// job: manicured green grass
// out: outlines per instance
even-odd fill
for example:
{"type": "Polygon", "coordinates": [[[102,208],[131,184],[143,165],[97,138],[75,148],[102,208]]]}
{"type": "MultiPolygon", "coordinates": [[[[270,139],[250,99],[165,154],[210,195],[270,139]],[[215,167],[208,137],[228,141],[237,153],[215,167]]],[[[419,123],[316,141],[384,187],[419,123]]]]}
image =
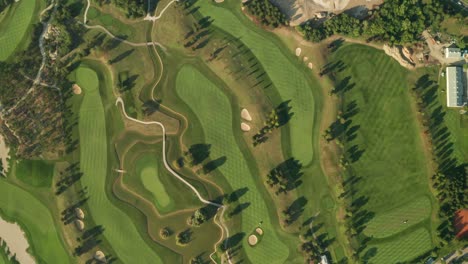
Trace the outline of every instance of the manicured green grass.
{"type": "Polygon", "coordinates": [[[1,45],[0,54],[0,61],[6,60],[15,50],[19,46],[21,42],[25,37],[26,32],[31,25],[33,18],[34,11],[39,3],[39,1],[20,1],[13,4],[13,6],[9,8],[8,12],[2,20],[0,26],[0,41],[1,45]]]}
{"type": "Polygon", "coordinates": [[[364,234],[370,237],[381,238],[387,237],[398,233],[413,225],[417,224],[429,216],[431,212],[431,203],[428,197],[421,197],[416,200],[410,202],[402,206],[396,208],[388,212],[380,214],[370,221],[365,230],[364,234]],[[408,220],[407,224],[402,222],[408,220]]]}
{"type": "Polygon", "coordinates": [[[205,144],[211,144],[210,155],[212,159],[226,157],[226,161],[218,168],[234,190],[246,187],[250,189],[240,198],[240,203],[251,203],[248,207],[242,211],[242,231],[248,234],[263,221],[262,228],[265,234],[261,242],[255,247],[250,247],[247,242],[246,237],[242,240],[243,247],[252,263],[283,263],[288,256],[288,249],[277,236],[275,229],[272,225],[263,195],[258,191],[253,177],[259,177],[250,171],[246,158],[240,150],[233,133],[233,129],[240,129],[233,126],[232,110],[229,100],[225,94],[208,79],[195,68],[187,65],[179,71],[176,81],[176,90],[181,99],[186,103],[197,116],[205,134],[205,144]]]}
{"type": "Polygon", "coordinates": [[[375,246],[371,243],[368,247],[370,251],[376,252],[376,256],[374,258],[370,258],[370,263],[393,263],[409,261],[411,264],[411,260],[419,256],[419,255],[432,249],[431,236],[427,230],[423,228],[419,228],[411,233],[399,236],[396,238],[384,243],[381,243],[375,246]]]}
{"type": "Polygon", "coordinates": [[[87,19],[91,21],[90,24],[92,25],[96,24],[101,25],[108,29],[112,33],[117,36],[127,38],[131,38],[134,34],[133,30],[135,30],[130,26],[125,24],[119,20],[114,18],[112,15],[103,13],[95,8],[90,8],[91,14],[87,19]]]}
{"type": "Polygon", "coordinates": [[[80,66],[76,72],[76,78],[78,83],[84,91],[84,96],[80,110],[79,120],[81,167],[83,172],[83,176],[81,180],[84,185],[88,186],[90,198],[88,204],[93,219],[98,225],[102,225],[105,230],[104,235],[115,251],[118,259],[124,263],[146,263],[149,259],[156,263],[163,263],[159,257],[146,243],[140,236],[131,219],[123,212],[112,204],[109,200],[106,194],[106,180],[108,164],[107,149],[106,120],[105,114],[99,91],[99,86],[105,86],[100,81],[97,74],[94,70],[84,66],[80,66]]]}
{"type": "Polygon", "coordinates": [[[45,162],[41,160],[21,160],[16,167],[16,177],[23,182],[32,186],[37,187],[51,187],[52,179],[54,171],[54,165],[45,162]]]}
{"type": "Polygon", "coordinates": [[[55,223],[49,210],[46,206],[37,200],[33,195],[14,185],[9,183],[5,179],[0,179],[0,192],[1,196],[0,203],[0,213],[5,220],[16,222],[20,224],[22,228],[26,233],[34,256],[38,258],[40,263],[71,263],[69,257],[72,253],[67,251],[63,244],[56,228],[59,223],[55,223]]]}
{"type": "MultiPolygon", "coordinates": [[[[349,90],[343,94],[343,110],[346,116],[346,108],[354,102],[357,110],[348,118],[351,122],[344,136],[348,139],[344,146],[351,164],[349,170],[355,176],[356,182],[349,185],[355,192],[351,197],[357,204],[358,211],[368,211],[370,216],[361,224],[370,226],[365,234],[381,237],[407,230],[399,223],[409,219],[408,228],[413,223],[422,222],[418,225],[426,225],[426,220],[430,215],[432,208],[420,208],[431,206],[422,200],[432,196],[429,187],[429,175],[415,112],[411,106],[410,91],[407,78],[409,73],[397,63],[382,52],[369,47],[358,45],[346,45],[332,55],[334,62],[342,62],[345,67],[342,71],[338,69],[332,70],[338,78],[338,84],[347,78],[349,90]],[[357,149],[358,154],[351,154],[350,151],[353,147],[357,149]],[[387,227],[387,230],[376,230],[380,227],[387,227]],[[358,160],[353,162],[353,157],[358,160]]],[[[370,261],[377,263],[392,263],[405,260],[411,255],[404,255],[398,250],[386,250],[395,247],[389,245],[421,245],[412,248],[411,256],[422,254],[432,243],[430,234],[424,235],[420,233],[410,233],[403,237],[396,235],[381,245],[385,250],[377,251],[377,256],[370,261]],[[412,242],[412,238],[419,239],[412,242]]]]}
{"type": "Polygon", "coordinates": [[[246,46],[258,59],[279,93],[282,101],[286,101],[290,100],[291,111],[295,114],[289,122],[290,136],[290,144],[292,156],[301,161],[304,165],[308,165],[313,159],[314,155],[313,150],[313,127],[315,120],[315,111],[316,106],[311,88],[317,84],[311,82],[305,77],[306,71],[304,66],[301,70],[296,62],[291,60],[291,54],[286,55],[284,50],[277,43],[272,41],[275,38],[268,36],[249,21],[246,24],[232,13],[229,9],[223,8],[210,1],[200,1],[196,3],[201,7],[199,11],[205,16],[209,16],[213,21],[213,25],[227,32],[233,36],[240,39],[246,46]]]}
{"type": "Polygon", "coordinates": [[[172,203],[171,199],[159,177],[162,175],[159,175],[158,158],[156,155],[145,155],[138,160],[136,164],[136,170],[140,177],[142,183],[149,192],[151,192],[154,197],[154,202],[162,208],[166,208],[172,203]]]}

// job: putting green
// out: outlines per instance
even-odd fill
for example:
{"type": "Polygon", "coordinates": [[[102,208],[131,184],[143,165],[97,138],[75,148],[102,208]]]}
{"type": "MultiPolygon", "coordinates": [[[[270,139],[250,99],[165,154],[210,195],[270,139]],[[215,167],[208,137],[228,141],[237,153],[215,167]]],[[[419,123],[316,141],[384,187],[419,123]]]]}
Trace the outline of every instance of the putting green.
{"type": "Polygon", "coordinates": [[[158,158],[154,155],[145,155],[137,161],[136,166],[137,172],[140,176],[142,183],[147,190],[153,195],[155,204],[163,209],[167,208],[171,203],[171,199],[159,177],[160,177],[159,173],[158,158]]]}
{"type": "Polygon", "coordinates": [[[231,105],[226,95],[208,79],[193,66],[185,65],[179,72],[176,79],[176,91],[179,96],[191,109],[199,119],[205,135],[205,143],[211,144],[210,157],[214,159],[225,157],[227,161],[218,168],[228,181],[234,190],[246,187],[250,189],[240,198],[240,203],[251,203],[242,213],[242,229],[247,235],[263,220],[262,228],[265,233],[261,242],[254,247],[248,246],[247,237],[241,241],[251,263],[283,263],[289,255],[288,249],[276,234],[275,228],[271,224],[269,213],[262,195],[258,190],[253,178],[258,176],[252,174],[248,166],[247,161],[240,149],[232,131],[239,128],[233,126],[231,105]]]}
{"type": "Polygon", "coordinates": [[[122,211],[111,203],[107,197],[106,190],[107,162],[108,162],[107,153],[106,119],[104,109],[99,91],[100,81],[97,74],[94,70],[84,66],[80,66],[76,71],[76,78],[79,85],[84,91],[84,97],[80,109],[79,122],[80,144],[80,163],[83,175],[81,180],[84,186],[88,186],[89,194],[90,198],[88,204],[93,219],[98,225],[102,225],[105,230],[104,235],[107,239],[116,253],[118,259],[124,263],[148,263],[148,259],[155,263],[163,263],[159,257],[145,242],[140,236],[131,219],[122,211]]]}
{"type": "Polygon", "coordinates": [[[294,114],[289,123],[292,156],[301,161],[304,165],[308,165],[313,159],[313,128],[315,117],[315,107],[314,97],[312,91],[312,86],[319,87],[318,84],[312,83],[306,78],[306,69],[299,69],[297,62],[291,60],[291,55],[282,53],[288,51],[280,45],[279,41],[275,42],[276,38],[268,33],[260,31],[256,26],[248,20],[248,24],[234,15],[230,10],[223,8],[211,1],[200,1],[196,4],[200,6],[199,11],[205,16],[210,17],[213,21],[213,25],[227,32],[245,44],[258,59],[279,93],[283,102],[290,100],[291,110],[294,114]]]}
{"type": "Polygon", "coordinates": [[[0,179],[0,212],[3,218],[9,221],[13,221],[19,223],[27,235],[29,244],[32,248],[33,255],[39,259],[41,263],[71,263],[69,257],[71,254],[64,246],[58,234],[56,227],[59,223],[55,223],[48,208],[38,200],[34,196],[15,185],[8,183],[5,179],[0,179]]]}
{"type": "Polygon", "coordinates": [[[2,20],[0,24],[0,41],[1,45],[0,54],[0,61],[6,60],[15,50],[25,38],[25,35],[28,29],[31,25],[33,19],[34,11],[39,3],[39,1],[31,1],[27,0],[25,1],[21,0],[21,1],[13,3],[11,7],[5,12],[7,12],[5,16],[2,20]]]}

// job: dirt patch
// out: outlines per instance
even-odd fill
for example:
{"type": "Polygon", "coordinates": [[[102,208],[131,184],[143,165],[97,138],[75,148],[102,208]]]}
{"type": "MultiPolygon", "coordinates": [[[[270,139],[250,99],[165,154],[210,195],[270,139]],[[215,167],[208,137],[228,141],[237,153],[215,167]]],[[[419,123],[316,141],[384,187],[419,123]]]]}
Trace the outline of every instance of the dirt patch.
{"type": "Polygon", "coordinates": [[[0,135],[0,163],[1,161],[4,169],[4,172],[8,172],[9,168],[8,160],[9,158],[9,149],[2,135],[0,135]]]}
{"type": "Polygon", "coordinates": [[[74,94],[78,95],[82,93],[82,90],[80,86],[76,84],[73,84],[72,89],[74,94]]]}
{"type": "Polygon", "coordinates": [[[258,243],[258,239],[257,236],[252,234],[252,236],[251,234],[248,238],[248,242],[250,246],[254,246],[258,243]]]}
{"type": "Polygon", "coordinates": [[[248,110],[244,108],[244,109],[241,110],[241,115],[242,119],[246,120],[247,121],[252,121],[252,118],[248,110]]]}
{"type": "Polygon", "coordinates": [[[319,17],[321,16],[320,12],[328,12],[337,14],[349,10],[353,14],[357,13],[361,14],[365,10],[372,9],[376,6],[382,4],[384,0],[270,0],[283,11],[290,20],[290,26],[296,26],[312,18],[319,17]]]}
{"type": "Polygon", "coordinates": [[[408,50],[402,51],[405,49],[404,48],[397,46],[391,47],[387,45],[384,45],[383,48],[384,52],[388,55],[397,60],[400,65],[406,68],[410,69],[414,69],[415,65],[406,57],[405,56],[405,51],[408,55],[409,54],[408,50]]]}
{"type": "Polygon", "coordinates": [[[468,237],[468,209],[461,209],[456,212],[454,223],[456,229],[457,235],[455,236],[459,239],[468,237]]]}
{"type": "Polygon", "coordinates": [[[0,218],[0,240],[4,240],[7,245],[12,255],[16,255],[16,259],[23,264],[35,264],[36,262],[32,256],[28,252],[29,244],[25,234],[19,225],[15,223],[10,223],[0,218]]]}
{"type": "Polygon", "coordinates": [[[245,132],[247,132],[251,130],[251,127],[247,124],[243,122],[241,124],[241,130],[245,132]]]}

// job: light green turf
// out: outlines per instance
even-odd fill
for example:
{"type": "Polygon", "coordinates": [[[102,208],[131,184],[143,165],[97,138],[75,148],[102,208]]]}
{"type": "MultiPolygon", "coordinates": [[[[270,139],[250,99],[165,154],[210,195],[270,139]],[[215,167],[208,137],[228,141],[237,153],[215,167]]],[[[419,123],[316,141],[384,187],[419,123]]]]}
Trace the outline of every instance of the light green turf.
{"type": "Polygon", "coordinates": [[[16,177],[23,182],[32,186],[37,187],[50,187],[52,183],[52,179],[54,171],[54,165],[41,160],[21,160],[16,167],[16,177]]]}
{"type": "Polygon", "coordinates": [[[410,233],[399,236],[398,239],[394,239],[387,242],[376,244],[372,244],[368,245],[367,249],[377,248],[375,257],[371,258],[371,263],[386,264],[391,264],[399,262],[411,261],[411,260],[428,251],[432,249],[431,237],[429,232],[425,228],[420,228],[410,233]]]}
{"type": "MultiPolygon", "coordinates": [[[[350,172],[361,178],[352,188],[357,192],[353,195],[354,201],[361,197],[368,201],[362,205],[358,205],[360,210],[366,210],[376,214],[370,218],[376,222],[370,224],[371,232],[377,236],[385,236],[401,231],[409,234],[403,238],[400,233],[393,236],[387,241],[393,245],[404,244],[404,239],[416,237],[421,240],[413,242],[431,246],[431,236],[415,236],[398,221],[410,220],[406,227],[415,226],[430,229],[428,221],[422,221],[430,217],[432,209],[427,201],[420,204],[411,204],[432,196],[429,187],[429,173],[415,113],[411,106],[410,91],[407,71],[383,52],[363,45],[346,45],[333,54],[333,61],[340,61],[347,67],[342,71],[337,73],[338,81],[350,77],[349,83],[356,85],[345,93],[343,99],[345,107],[352,102],[356,102],[358,113],[350,118],[352,122],[349,127],[359,126],[356,132],[356,138],[345,144],[347,150],[354,146],[364,152],[357,162],[351,163],[350,172]],[[374,230],[379,226],[386,226],[388,230],[374,230]],[[412,213],[403,213],[411,209],[419,211],[412,213]],[[384,219],[387,217],[398,217],[393,219],[384,219]]],[[[385,262],[381,256],[380,261],[374,263],[388,263],[403,259],[400,251],[394,250],[385,254],[385,262]]],[[[412,248],[412,254],[417,255],[424,253],[425,246],[412,248]]]]}
{"type": "Polygon", "coordinates": [[[136,162],[137,173],[138,173],[145,188],[153,195],[155,204],[163,208],[167,208],[171,203],[171,199],[168,194],[163,184],[160,179],[158,164],[158,160],[156,156],[152,155],[145,155],[136,162]]]}
{"type": "Polygon", "coordinates": [[[375,238],[384,238],[398,233],[413,225],[417,224],[429,216],[431,211],[431,203],[428,197],[421,197],[416,200],[410,202],[402,206],[396,208],[386,213],[379,214],[373,219],[369,223],[363,233],[368,236],[372,236],[375,238]],[[403,222],[407,220],[407,224],[403,222]]]}
{"type": "Polygon", "coordinates": [[[243,247],[252,263],[283,263],[288,256],[288,249],[278,237],[271,223],[264,199],[258,191],[253,178],[259,176],[252,174],[247,165],[247,161],[239,148],[233,133],[234,128],[232,122],[232,110],[227,96],[217,87],[194,67],[186,65],[178,73],[176,81],[176,91],[181,98],[197,116],[202,126],[205,136],[205,143],[211,144],[210,157],[214,158],[227,157],[226,162],[218,168],[229,182],[234,190],[246,187],[250,189],[240,199],[242,203],[248,202],[252,203],[242,213],[242,229],[247,235],[263,220],[262,228],[265,233],[260,244],[254,247],[249,247],[246,237],[243,241],[243,247]]]}
{"type": "Polygon", "coordinates": [[[104,234],[110,244],[115,251],[119,260],[125,263],[163,263],[159,257],[145,242],[140,236],[136,228],[128,215],[121,211],[108,200],[106,193],[107,157],[107,142],[105,114],[99,91],[99,80],[96,72],[88,67],[80,66],[76,72],[76,78],[78,83],[84,91],[84,96],[80,110],[79,121],[80,143],[80,163],[83,174],[82,183],[89,188],[89,192],[90,198],[88,202],[91,214],[97,225],[102,225],[105,230],[104,234]]]}
{"type": "Polygon", "coordinates": [[[279,93],[283,101],[291,100],[290,105],[294,114],[290,122],[290,135],[292,155],[299,160],[305,165],[309,164],[313,159],[313,142],[312,144],[315,105],[310,83],[307,80],[304,74],[292,60],[291,62],[283,52],[289,53],[291,51],[286,50],[282,51],[280,47],[276,43],[272,42],[272,36],[267,37],[263,34],[259,34],[253,23],[245,24],[241,21],[229,10],[215,5],[213,1],[200,1],[196,3],[201,7],[199,11],[205,16],[209,16],[213,20],[213,24],[237,38],[247,46],[257,58],[263,67],[279,93]]]}
{"type": "Polygon", "coordinates": [[[0,52],[0,61],[6,60],[14,51],[20,44],[24,37],[33,19],[34,11],[39,1],[26,0],[28,1],[20,1],[14,4],[6,11],[8,12],[2,20],[0,24],[0,41],[1,45],[0,52]]]}
{"type": "Polygon", "coordinates": [[[36,256],[45,263],[70,263],[69,256],[73,253],[67,251],[61,241],[56,229],[57,223],[54,222],[49,209],[29,193],[18,187],[9,183],[4,179],[0,179],[0,213],[8,220],[18,222],[26,233],[34,256],[36,256]]]}

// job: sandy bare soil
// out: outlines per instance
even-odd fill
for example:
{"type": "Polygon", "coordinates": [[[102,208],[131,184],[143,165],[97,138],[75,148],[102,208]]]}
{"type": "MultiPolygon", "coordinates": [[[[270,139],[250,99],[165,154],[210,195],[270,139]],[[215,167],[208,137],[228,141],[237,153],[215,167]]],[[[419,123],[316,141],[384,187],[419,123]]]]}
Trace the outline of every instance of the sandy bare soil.
{"type": "Polygon", "coordinates": [[[400,65],[404,67],[409,69],[413,69],[415,65],[409,61],[411,60],[407,58],[404,55],[404,53],[401,47],[395,46],[391,47],[387,45],[385,45],[384,44],[383,49],[385,53],[393,58],[398,61],[400,65]]]}
{"type": "Polygon", "coordinates": [[[249,245],[253,246],[257,244],[258,243],[258,239],[256,235],[253,234],[248,237],[248,241],[249,245]]]}
{"type": "Polygon", "coordinates": [[[274,4],[280,8],[287,16],[290,20],[290,25],[295,26],[300,24],[310,19],[315,17],[319,12],[331,12],[336,14],[347,10],[354,9],[359,12],[368,9],[372,9],[374,5],[380,5],[384,0],[271,0],[274,4]]]}
{"type": "Polygon", "coordinates": [[[73,92],[73,93],[78,95],[82,93],[82,90],[80,86],[76,84],[73,84],[72,88],[73,92]]]}
{"type": "Polygon", "coordinates": [[[249,121],[252,121],[252,118],[248,110],[244,108],[243,110],[242,108],[241,115],[242,119],[249,121]]]}
{"type": "Polygon", "coordinates": [[[0,217],[0,237],[7,245],[12,255],[16,254],[16,259],[22,264],[35,264],[36,262],[34,259],[27,251],[29,247],[28,241],[23,231],[20,226],[15,223],[11,223],[7,222],[0,217]]]}
{"type": "Polygon", "coordinates": [[[4,140],[4,139],[2,135],[0,135],[0,163],[1,161],[5,172],[7,172],[9,168],[8,166],[9,166],[7,159],[8,158],[9,158],[8,152],[9,154],[9,149],[4,140]]]}
{"type": "Polygon", "coordinates": [[[243,122],[241,124],[241,130],[245,132],[247,132],[251,130],[251,127],[247,124],[243,122]]]}

